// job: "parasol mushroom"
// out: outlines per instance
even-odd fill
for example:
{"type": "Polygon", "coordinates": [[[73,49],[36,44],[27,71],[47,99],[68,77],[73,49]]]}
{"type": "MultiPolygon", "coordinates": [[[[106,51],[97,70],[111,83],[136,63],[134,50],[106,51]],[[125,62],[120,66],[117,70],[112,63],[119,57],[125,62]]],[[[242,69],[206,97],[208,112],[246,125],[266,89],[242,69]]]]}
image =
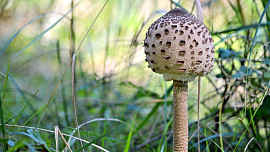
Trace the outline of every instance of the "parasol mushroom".
{"type": "Polygon", "coordinates": [[[175,152],[188,150],[188,104],[187,100],[188,94],[188,82],[193,80],[198,76],[204,76],[211,71],[214,63],[214,47],[213,40],[209,31],[202,22],[182,9],[177,8],[170,11],[153,23],[148,29],[144,43],[146,57],[145,61],[148,62],[148,67],[152,69],[152,71],[163,75],[165,81],[169,81],[173,80],[173,132],[173,148],[175,152]]]}

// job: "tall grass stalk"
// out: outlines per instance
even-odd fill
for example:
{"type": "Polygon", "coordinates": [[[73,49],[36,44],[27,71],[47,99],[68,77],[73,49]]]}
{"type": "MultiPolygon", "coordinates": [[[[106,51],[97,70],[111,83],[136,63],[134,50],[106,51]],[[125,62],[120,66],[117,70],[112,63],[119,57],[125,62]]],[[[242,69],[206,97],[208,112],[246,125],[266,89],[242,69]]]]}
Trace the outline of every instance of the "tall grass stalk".
{"type": "MultiPolygon", "coordinates": [[[[260,107],[261,104],[268,92],[268,91],[270,84],[270,80],[267,87],[267,88],[264,93],[263,96],[262,95],[259,99],[259,102],[257,107],[255,111],[251,117],[251,119],[253,119],[257,112],[260,107]]],[[[236,146],[235,147],[233,152],[235,152],[242,139],[249,128],[249,127],[252,122],[251,120],[246,127],[245,131],[244,131],[239,140],[236,146]]]]}
{"type": "MultiPolygon", "coordinates": [[[[260,19],[256,28],[255,34],[253,40],[252,39],[252,44],[250,50],[249,56],[248,59],[248,63],[246,72],[247,76],[249,75],[250,61],[251,55],[255,44],[255,40],[260,26],[263,18],[266,12],[267,11],[270,4],[270,0],[269,0],[266,5],[260,17],[260,19]]],[[[246,96],[247,90],[246,90],[248,83],[246,83],[245,88],[245,115],[246,113],[247,100],[246,96]]],[[[246,77],[246,82],[248,82],[248,77],[246,77]]]]}
{"type": "MultiPolygon", "coordinates": [[[[0,103],[0,111],[1,125],[2,123],[1,127],[1,131],[4,139],[5,141],[6,139],[5,140],[6,136],[6,133],[4,117],[4,113],[3,109],[4,110],[3,106],[4,98],[7,86],[9,75],[10,66],[11,62],[11,58],[10,56],[8,65],[7,69],[7,73],[5,77],[5,80],[2,93],[1,92],[0,103]]],[[[8,146],[6,142],[4,141],[3,148],[3,149],[5,152],[8,148],[8,146]]]]}
{"type": "MultiPolygon", "coordinates": [[[[63,79],[60,84],[61,84],[61,89],[62,103],[64,111],[65,118],[67,125],[70,125],[68,114],[68,109],[66,97],[65,88],[63,85],[64,84],[63,81],[63,79]]],[[[60,43],[58,39],[56,46],[57,56],[57,60],[59,65],[60,73],[63,73],[62,64],[61,56],[60,47],[60,43]]]]}

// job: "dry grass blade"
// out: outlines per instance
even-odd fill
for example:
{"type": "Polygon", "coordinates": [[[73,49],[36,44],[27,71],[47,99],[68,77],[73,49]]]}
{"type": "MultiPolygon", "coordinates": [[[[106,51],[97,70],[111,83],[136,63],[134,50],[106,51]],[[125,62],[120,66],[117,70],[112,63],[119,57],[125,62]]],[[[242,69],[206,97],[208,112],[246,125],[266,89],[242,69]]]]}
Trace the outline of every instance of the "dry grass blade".
{"type": "MultiPolygon", "coordinates": [[[[206,126],[208,129],[216,135],[220,136],[220,135],[208,126],[206,126]]],[[[229,146],[232,151],[233,149],[231,145],[227,140],[223,139],[224,142],[229,146]]]]}
{"type": "Polygon", "coordinates": [[[49,100],[43,112],[41,118],[40,116],[40,120],[39,120],[36,128],[38,128],[39,125],[45,113],[47,108],[48,108],[49,105],[52,100],[52,97],[53,99],[55,92],[56,94],[56,91],[62,80],[69,67],[71,63],[71,61],[70,61],[64,72],[58,82],[49,100]]]}
{"type": "MultiPolygon", "coordinates": [[[[77,130],[79,138],[81,138],[79,130],[77,117],[76,106],[75,91],[75,64],[76,54],[73,54],[72,67],[72,97],[73,105],[75,120],[77,130]]],[[[83,145],[81,141],[81,145],[83,148],[83,145]]]]}
{"type": "Polygon", "coordinates": [[[59,130],[58,126],[53,127],[55,128],[55,138],[56,148],[56,152],[60,151],[58,149],[58,130],[59,130]]]}
{"type": "MultiPolygon", "coordinates": [[[[111,121],[122,122],[124,122],[118,119],[110,118],[96,118],[98,119],[94,119],[86,122],[78,126],[78,128],[82,128],[81,127],[92,122],[99,121],[111,121]]],[[[70,136],[69,141],[68,139],[68,144],[69,144],[72,138],[71,138],[76,131],[75,129],[70,136]]],[[[106,151],[108,150],[104,150],[102,151],[106,151]]],[[[97,147],[96,145],[95,147],[97,147]]]]}
{"type": "Polygon", "coordinates": [[[59,126],[56,126],[59,134],[65,144],[69,150],[71,152],[72,152],[72,151],[65,139],[63,135],[58,127],[59,126]]]}
{"type": "Polygon", "coordinates": [[[5,77],[7,76],[3,73],[1,72],[0,71],[0,75],[4,76],[5,77]]]}
{"type": "MultiPolygon", "coordinates": [[[[197,100],[198,104],[198,108],[197,121],[198,121],[197,126],[198,134],[197,132],[198,136],[198,140],[197,138],[198,142],[198,152],[200,152],[200,144],[199,142],[200,140],[199,132],[200,126],[199,122],[200,118],[199,120],[200,105],[199,107],[200,103],[200,93],[201,81],[201,77],[198,77],[198,102],[197,100]]],[[[204,23],[204,19],[201,6],[200,1],[201,0],[196,0],[196,6],[197,14],[197,18],[203,23],[204,23]]]]}
{"type": "Polygon", "coordinates": [[[200,1],[201,0],[196,0],[196,4],[197,18],[203,23],[204,23],[204,19],[201,6],[200,1]]]}
{"type": "MultiPolygon", "coordinates": [[[[32,129],[36,129],[42,131],[48,132],[51,133],[55,133],[55,131],[45,129],[41,128],[31,127],[27,126],[13,125],[9,124],[5,124],[6,127],[14,127],[23,128],[32,129]]],[[[90,143],[88,141],[75,137],[67,134],[61,133],[65,136],[67,136],[81,141],[86,143],[90,143]]],[[[1,123],[0,125],[1,127],[1,123]]]]}
{"type": "Polygon", "coordinates": [[[197,136],[198,144],[198,152],[200,152],[200,142],[199,144],[200,138],[200,94],[201,82],[201,78],[199,75],[198,80],[198,98],[197,105],[198,109],[196,110],[198,110],[197,117],[197,130],[198,138],[197,136]]]}
{"type": "Polygon", "coordinates": [[[92,28],[97,19],[105,7],[109,0],[107,0],[101,9],[96,17],[87,31],[83,38],[78,46],[76,51],[75,53],[76,55],[78,51],[83,42],[88,34],[92,28]]]}
{"type": "MultiPolygon", "coordinates": [[[[27,126],[13,125],[9,124],[5,124],[6,127],[14,127],[23,128],[32,129],[36,129],[42,131],[44,131],[50,133],[55,133],[55,131],[45,129],[41,128],[31,127],[27,126]]],[[[77,137],[70,135],[62,133],[60,133],[64,136],[70,137],[71,140],[71,138],[87,143],[91,143],[87,141],[77,137]]],[[[92,144],[90,145],[100,149],[101,150],[105,152],[109,152],[109,151],[95,144],[92,144]]],[[[112,120],[122,122],[121,120],[111,118],[110,120],[112,120]]],[[[90,121],[93,122],[94,120],[90,121]]],[[[97,120],[95,118],[96,122],[97,120]]],[[[107,120],[109,120],[108,118],[107,120]]],[[[1,127],[1,123],[0,125],[1,127]]]]}
{"type": "Polygon", "coordinates": [[[255,141],[260,149],[262,151],[263,151],[262,147],[260,145],[257,140],[253,137],[252,139],[251,137],[251,139],[247,144],[244,150],[244,152],[246,152],[249,145],[252,141],[252,140],[256,140],[255,141]]]}

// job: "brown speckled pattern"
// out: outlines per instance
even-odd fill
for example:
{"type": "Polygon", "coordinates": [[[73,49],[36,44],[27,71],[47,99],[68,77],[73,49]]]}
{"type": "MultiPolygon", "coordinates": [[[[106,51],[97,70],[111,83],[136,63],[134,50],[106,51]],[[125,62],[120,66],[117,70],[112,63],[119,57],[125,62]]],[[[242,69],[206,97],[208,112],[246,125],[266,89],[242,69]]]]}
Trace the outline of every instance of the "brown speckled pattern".
{"type": "MultiPolygon", "coordinates": [[[[178,8],[169,12],[160,18],[151,25],[148,30],[144,43],[146,57],[146,61],[152,70],[157,73],[163,74],[182,75],[180,78],[175,78],[179,81],[189,81],[193,80],[197,76],[203,76],[209,73],[212,69],[214,62],[214,46],[210,31],[205,27],[206,26],[193,16],[185,12],[184,10],[178,8]],[[194,76],[191,78],[187,77],[194,76]]],[[[174,80],[174,75],[171,79],[166,79],[165,75],[164,76],[165,80],[170,80],[174,80]]]]}
{"type": "Polygon", "coordinates": [[[173,131],[174,129],[173,136],[173,142],[174,148],[173,146],[174,152],[187,152],[188,150],[188,104],[187,100],[188,94],[188,82],[177,81],[173,81],[173,131]]]}

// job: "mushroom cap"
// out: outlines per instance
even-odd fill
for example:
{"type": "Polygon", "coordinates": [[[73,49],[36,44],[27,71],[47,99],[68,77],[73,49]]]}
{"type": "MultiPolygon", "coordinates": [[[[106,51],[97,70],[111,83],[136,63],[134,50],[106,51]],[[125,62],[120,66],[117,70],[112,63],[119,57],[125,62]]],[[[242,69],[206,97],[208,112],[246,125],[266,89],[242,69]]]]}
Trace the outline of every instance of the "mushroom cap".
{"type": "Polygon", "coordinates": [[[153,23],[149,28],[145,38],[144,43],[146,57],[145,61],[148,62],[148,67],[152,69],[152,71],[163,75],[166,81],[174,80],[181,81],[192,81],[198,76],[204,76],[209,73],[212,69],[214,62],[214,47],[213,40],[209,31],[202,22],[195,18],[194,16],[179,8],[177,8],[170,11],[160,18],[153,23]]]}

